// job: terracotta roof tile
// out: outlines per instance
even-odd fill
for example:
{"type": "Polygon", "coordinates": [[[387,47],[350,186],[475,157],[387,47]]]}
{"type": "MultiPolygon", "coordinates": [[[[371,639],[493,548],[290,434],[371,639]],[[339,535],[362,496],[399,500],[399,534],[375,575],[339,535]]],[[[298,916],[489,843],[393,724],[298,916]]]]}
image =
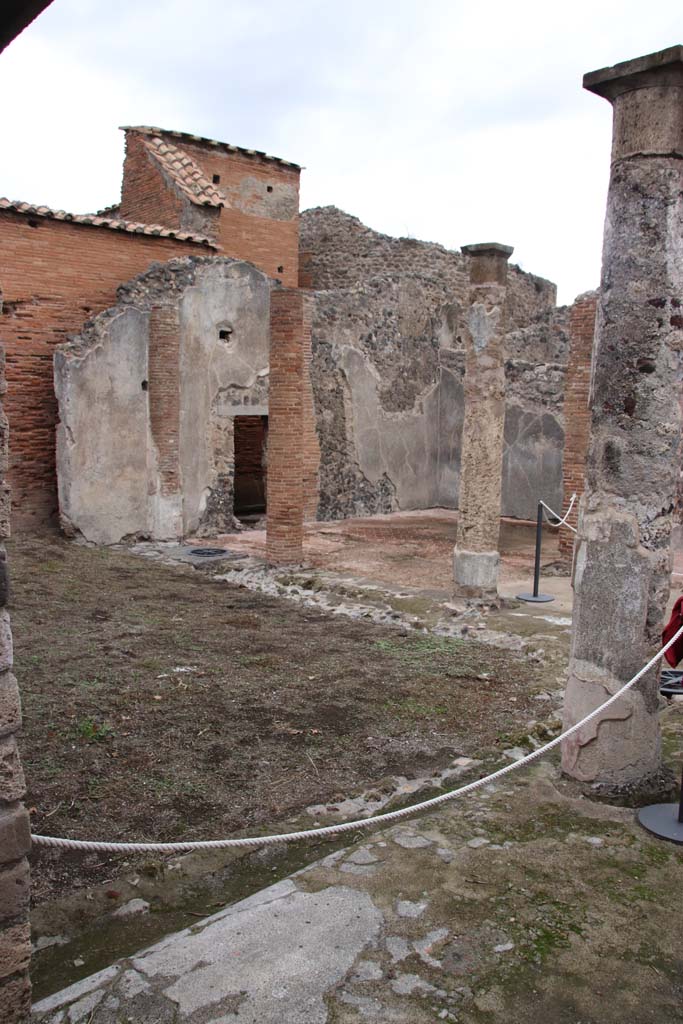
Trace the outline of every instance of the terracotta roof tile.
{"type": "Polygon", "coordinates": [[[219,248],[214,239],[158,225],[126,221],[108,216],[72,214],[62,210],[55,210],[46,206],[38,206],[24,202],[0,198],[0,209],[26,215],[36,216],[83,225],[105,228],[129,233],[163,237],[204,245],[215,249],[219,248]]]}
{"type": "Polygon", "coordinates": [[[123,126],[121,130],[135,132],[149,136],[171,137],[182,141],[209,146],[275,163],[298,170],[302,169],[300,165],[268,154],[264,152],[240,147],[226,143],[188,133],[147,126],[123,126]]]}
{"type": "Polygon", "coordinates": [[[157,134],[144,137],[143,142],[149,153],[169,175],[180,190],[195,204],[219,207],[227,205],[225,198],[206,177],[200,167],[188,156],[175,146],[166,143],[157,134]]]}

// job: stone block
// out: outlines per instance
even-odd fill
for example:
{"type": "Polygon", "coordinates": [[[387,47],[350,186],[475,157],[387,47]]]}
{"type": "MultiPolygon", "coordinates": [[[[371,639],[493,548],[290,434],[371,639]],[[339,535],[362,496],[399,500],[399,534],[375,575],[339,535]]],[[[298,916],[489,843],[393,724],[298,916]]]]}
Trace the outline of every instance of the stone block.
{"type": "Polygon", "coordinates": [[[9,485],[5,482],[0,482],[0,539],[4,539],[9,538],[10,534],[11,498],[11,491],[9,485]]]}
{"type": "Polygon", "coordinates": [[[28,972],[24,972],[19,975],[0,982],[0,1005],[3,1015],[2,1020],[14,1024],[29,1024],[31,1017],[31,986],[28,972]]]}
{"type": "Polygon", "coordinates": [[[4,672],[11,668],[13,663],[13,647],[9,613],[3,609],[0,613],[0,672],[4,672]]]}
{"type": "Polygon", "coordinates": [[[500,557],[498,551],[480,552],[469,551],[456,547],[454,554],[454,575],[456,587],[456,591],[466,596],[485,596],[489,594],[496,595],[500,557]]]}
{"type": "Polygon", "coordinates": [[[26,921],[0,930],[0,978],[5,978],[11,975],[28,969],[30,961],[30,924],[26,921]]]}
{"type": "Polygon", "coordinates": [[[29,898],[30,872],[27,860],[23,859],[6,868],[0,868],[0,924],[16,918],[22,918],[28,916],[29,898]]]}
{"type": "Polygon", "coordinates": [[[15,739],[12,735],[0,739],[0,799],[9,802],[19,800],[25,795],[25,780],[15,739]]]}
{"type": "Polygon", "coordinates": [[[9,670],[0,674],[0,738],[18,730],[21,725],[21,710],[19,690],[15,676],[9,670]]]}
{"type": "Polygon", "coordinates": [[[9,598],[9,572],[6,551],[0,546],[0,607],[5,607],[9,598]]]}
{"type": "Polygon", "coordinates": [[[29,815],[23,806],[0,809],[0,863],[7,863],[18,860],[27,855],[31,847],[29,815]]]}

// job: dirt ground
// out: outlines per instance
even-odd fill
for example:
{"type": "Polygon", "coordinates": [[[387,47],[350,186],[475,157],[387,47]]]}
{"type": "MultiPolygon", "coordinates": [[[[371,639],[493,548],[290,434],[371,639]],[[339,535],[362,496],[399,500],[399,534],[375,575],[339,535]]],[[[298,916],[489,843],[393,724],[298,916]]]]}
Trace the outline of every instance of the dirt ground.
{"type": "MultiPolygon", "coordinates": [[[[403,512],[331,522],[311,522],[305,526],[304,555],[307,563],[314,567],[373,579],[384,584],[425,588],[450,593],[452,589],[452,556],[456,539],[458,511],[437,508],[412,512],[403,512]]],[[[499,542],[501,557],[500,582],[503,592],[508,582],[516,581],[520,575],[527,581],[532,573],[536,524],[502,518],[499,542]]],[[[261,556],[265,554],[266,535],[265,526],[221,537],[217,540],[232,550],[261,556]]],[[[557,531],[547,526],[543,535],[542,565],[557,563],[559,556],[557,531]]]]}
{"type": "MultiPolygon", "coordinates": [[[[59,836],[141,841],[208,838],[271,827],[312,804],[331,803],[398,774],[413,776],[418,769],[446,767],[453,757],[506,747],[540,708],[532,696],[545,686],[538,666],[524,657],[468,639],[448,639],[331,617],[212,579],[188,566],[168,567],[119,551],[79,547],[51,534],[13,540],[9,552],[13,584],[11,604],[16,666],[26,715],[21,744],[34,832],[59,836]]],[[[33,850],[33,899],[37,903],[110,877],[119,863],[110,857],[33,850]]]]}

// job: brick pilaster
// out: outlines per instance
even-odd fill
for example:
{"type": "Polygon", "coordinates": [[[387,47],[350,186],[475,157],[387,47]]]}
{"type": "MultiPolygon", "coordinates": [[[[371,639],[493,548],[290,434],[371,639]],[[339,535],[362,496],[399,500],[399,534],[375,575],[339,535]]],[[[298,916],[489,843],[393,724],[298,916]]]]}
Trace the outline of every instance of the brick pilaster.
{"type": "MultiPolygon", "coordinates": [[[[565,391],[564,411],[565,417],[565,443],[563,459],[563,482],[564,508],[575,491],[579,498],[584,491],[584,477],[590,430],[590,411],[589,404],[592,354],[598,293],[590,292],[578,297],[572,307],[569,326],[570,348],[565,391]]],[[[571,561],[575,534],[564,525],[559,532],[560,556],[567,561],[571,561]]],[[[578,499],[568,521],[576,529],[578,516],[578,499]]]]}
{"type": "Polygon", "coordinates": [[[179,469],[180,392],[179,368],[180,356],[180,332],[178,307],[174,304],[167,306],[156,306],[152,309],[150,321],[149,370],[149,402],[152,436],[157,449],[162,495],[176,494],[180,490],[179,469]]]}
{"type": "Polygon", "coordinates": [[[267,505],[267,560],[273,564],[299,563],[303,556],[303,532],[305,493],[304,477],[309,465],[306,454],[306,412],[308,404],[305,395],[305,379],[307,375],[307,352],[310,360],[312,296],[295,289],[273,290],[271,298],[270,376],[267,505]]]}

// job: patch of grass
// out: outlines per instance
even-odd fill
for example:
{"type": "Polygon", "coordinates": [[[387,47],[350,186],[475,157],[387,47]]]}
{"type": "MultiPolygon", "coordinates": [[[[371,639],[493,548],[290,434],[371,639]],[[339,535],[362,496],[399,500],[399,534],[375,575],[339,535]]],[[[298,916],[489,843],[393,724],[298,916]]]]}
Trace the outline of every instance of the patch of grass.
{"type": "Polygon", "coordinates": [[[433,716],[446,715],[446,707],[439,705],[430,705],[419,702],[412,698],[406,698],[402,700],[390,700],[384,703],[384,707],[388,710],[403,716],[415,718],[427,718],[433,716]]]}
{"type": "Polygon", "coordinates": [[[114,731],[112,727],[106,723],[99,722],[90,717],[82,719],[77,723],[76,730],[79,736],[88,743],[105,741],[114,735],[114,731]]]}

